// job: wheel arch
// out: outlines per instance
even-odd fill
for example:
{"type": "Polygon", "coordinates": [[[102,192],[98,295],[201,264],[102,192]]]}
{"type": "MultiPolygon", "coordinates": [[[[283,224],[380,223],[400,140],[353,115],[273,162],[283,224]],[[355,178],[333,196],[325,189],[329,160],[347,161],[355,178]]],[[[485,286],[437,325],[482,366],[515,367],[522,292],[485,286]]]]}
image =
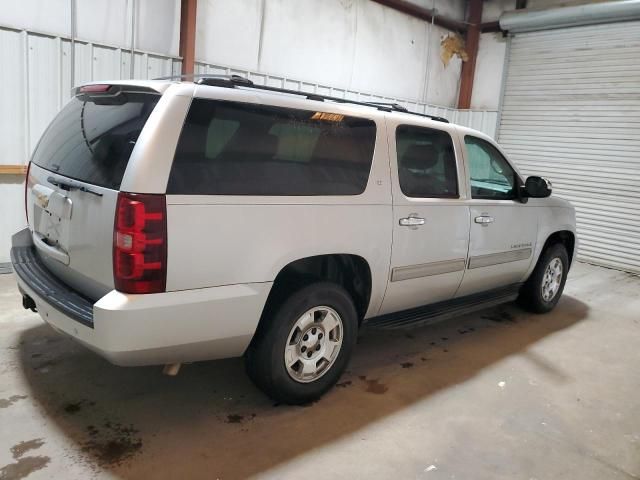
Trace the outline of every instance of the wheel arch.
{"type": "Polygon", "coordinates": [[[277,274],[270,291],[261,316],[258,328],[264,323],[266,317],[291,294],[312,283],[323,281],[328,281],[342,286],[350,295],[354,302],[360,324],[364,317],[371,301],[372,285],[372,272],[368,261],[360,255],[340,253],[309,256],[297,259],[282,267],[277,274]]]}
{"type": "Polygon", "coordinates": [[[548,236],[540,252],[540,256],[549,248],[553,245],[559,243],[565,246],[567,250],[569,261],[569,268],[571,265],[573,260],[576,243],[575,233],[569,230],[560,230],[552,233],[548,236]]]}

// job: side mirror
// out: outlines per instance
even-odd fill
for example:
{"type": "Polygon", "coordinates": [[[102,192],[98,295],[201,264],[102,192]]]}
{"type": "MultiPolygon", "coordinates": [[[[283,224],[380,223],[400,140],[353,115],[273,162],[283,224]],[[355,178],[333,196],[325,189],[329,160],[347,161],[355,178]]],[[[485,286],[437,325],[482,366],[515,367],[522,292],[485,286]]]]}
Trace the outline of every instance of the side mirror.
{"type": "Polygon", "coordinates": [[[526,179],[525,186],[525,196],[533,198],[545,198],[550,196],[552,192],[552,186],[551,182],[547,179],[543,177],[535,176],[531,176],[526,179]]]}

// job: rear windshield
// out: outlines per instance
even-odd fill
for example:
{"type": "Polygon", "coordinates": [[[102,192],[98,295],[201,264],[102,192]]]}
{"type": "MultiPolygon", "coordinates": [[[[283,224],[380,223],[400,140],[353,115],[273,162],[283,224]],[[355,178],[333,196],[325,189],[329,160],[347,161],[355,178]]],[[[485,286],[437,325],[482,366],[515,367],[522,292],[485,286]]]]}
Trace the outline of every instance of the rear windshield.
{"type": "Polygon", "coordinates": [[[55,118],[43,135],[32,157],[34,163],[46,169],[71,178],[112,189],[119,189],[131,153],[140,133],[150,114],[160,98],[158,94],[140,93],[120,93],[116,104],[98,104],[90,100],[84,101],[75,96],[55,118]]]}
{"type": "Polygon", "coordinates": [[[338,114],[204,99],[194,99],[180,137],[167,189],[168,194],[238,195],[359,195],[365,190],[371,168],[376,132],[375,123],[370,120],[338,114]]]}

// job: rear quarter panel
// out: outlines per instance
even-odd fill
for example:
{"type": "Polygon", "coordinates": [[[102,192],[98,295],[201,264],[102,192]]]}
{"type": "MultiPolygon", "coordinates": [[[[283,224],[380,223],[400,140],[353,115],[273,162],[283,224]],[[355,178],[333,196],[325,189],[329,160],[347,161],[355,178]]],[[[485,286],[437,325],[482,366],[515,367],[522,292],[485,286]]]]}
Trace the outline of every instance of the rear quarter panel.
{"type": "Polygon", "coordinates": [[[377,312],[386,286],[391,242],[391,207],[383,205],[253,204],[248,205],[190,204],[170,203],[167,212],[169,229],[167,290],[180,290],[222,285],[273,281],[281,269],[295,260],[316,255],[341,253],[359,255],[369,262],[372,275],[372,295],[369,312],[377,312]]]}

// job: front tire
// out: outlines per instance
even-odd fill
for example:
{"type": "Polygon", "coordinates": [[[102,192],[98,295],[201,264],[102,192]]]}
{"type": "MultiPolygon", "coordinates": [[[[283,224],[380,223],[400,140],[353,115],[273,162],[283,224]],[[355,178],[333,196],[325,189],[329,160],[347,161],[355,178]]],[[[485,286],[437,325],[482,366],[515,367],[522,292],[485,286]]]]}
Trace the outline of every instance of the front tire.
{"type": "Polygon", "coordinates": [[[245,356],[245,363],[248,375],[259,388],[279,402],[290,404],[304,404],[318,399],[337,382],[346,367],[357,338],[358,321],[355,307],[350,296],[341,286],[327,282],[319,282],[304,287],[289,297],[276,308],[268,310],[245,356]]]}
{"type": "Polygon", "coordinates": [[[564,245],[558,243],[552,245],[543,252],[534,270],[529,278],[522,287],[518,299],[518,303],[524,308],[535,313],[546,313],[552,310],[558,302],[563,292],[569,268],[569,262],[567,250],[564,245]]]}

